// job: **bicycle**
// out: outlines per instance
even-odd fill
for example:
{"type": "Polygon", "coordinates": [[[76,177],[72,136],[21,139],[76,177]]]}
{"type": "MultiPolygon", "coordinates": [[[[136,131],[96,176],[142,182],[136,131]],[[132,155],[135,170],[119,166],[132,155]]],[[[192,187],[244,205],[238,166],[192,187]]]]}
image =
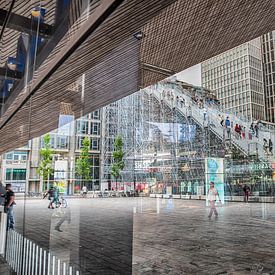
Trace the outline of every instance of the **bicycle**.
{"type": "Polygon", "coordinates": [[[68,204],[66,200],[62,195],[59,199],[59,207],[66,208],[67,208],[68,204]]]}
{"type": "Polygon", "coordinates": [[[55,207],[56,208],[67,208],[68,204],[66,200],[63,196],[59,196],[61,197],[58,197],[58,199],[54,201],[55,207]]]}

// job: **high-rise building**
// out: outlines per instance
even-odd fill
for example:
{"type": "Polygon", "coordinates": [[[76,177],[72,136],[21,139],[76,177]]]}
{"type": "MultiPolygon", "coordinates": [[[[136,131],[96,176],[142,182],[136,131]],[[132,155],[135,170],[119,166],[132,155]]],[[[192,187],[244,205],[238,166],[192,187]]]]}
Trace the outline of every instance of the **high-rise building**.
{"type": "Polygon", "coordinates": [[[202,63],[202,86],[215,91],[217,97],[226,111],[235,113],[239,116],[243,116],[251,120],[259,119],[263,120],[265,118],[264,103],[264,93],[262,69],[261,42],[259,38],[253,40],[238,46],[203,62],[202,63]]]}
{"type": "Polygon", "coordinates": [[[264,85],[265,99],[265,104],[266,120],[275,123],[275,31],[266,34],[261,37],[262,46],[263,66],[264,85]]]}

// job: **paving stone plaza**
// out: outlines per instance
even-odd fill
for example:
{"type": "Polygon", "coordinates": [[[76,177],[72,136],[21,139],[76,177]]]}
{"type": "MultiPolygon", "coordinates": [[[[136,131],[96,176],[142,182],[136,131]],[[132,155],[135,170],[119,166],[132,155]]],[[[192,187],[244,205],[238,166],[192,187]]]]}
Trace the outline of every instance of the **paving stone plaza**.
{"type": "Polygon", "coordinates": [[[68,199],[68,213],[47,209],[47,200],[33,199],[27,200],[25,206],[22,201],[18,201],[16,209],[16,231],[21,232],[25,231],[26,237],[32,240],[41,247],[47,249],[53,254],[79,268],[82,274],[254,274],[275,274],[275,256],[274,252],[275,242],[274,228],[275,224],[275,205],[270,203],[227,203],[223,206],[218,206],[219,218],[208,219],[209,208],[205,206],[205,201],[172,199],[140,198],[81,198],[68,199]],[[70,218],[65,218],[60,228],[62,232],[55,230],[55,226],[64,215],[70,218]],[[25,217],[25,229],[22,225],[22,212],[24,207],[26,212],[25,217]]]}

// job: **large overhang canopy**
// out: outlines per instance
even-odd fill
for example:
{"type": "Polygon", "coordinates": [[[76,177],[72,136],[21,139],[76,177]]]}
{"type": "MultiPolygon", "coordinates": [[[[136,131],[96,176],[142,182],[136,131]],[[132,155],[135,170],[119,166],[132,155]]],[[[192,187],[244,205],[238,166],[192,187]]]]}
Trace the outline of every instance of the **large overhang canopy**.
{"type": "Polygon", "coordinates": [[[71,105],[72,112],[75,118],[99,108],[134,92],[140,88],[154,83],[174,73],[178,72],[236,46],[275,29],[274,10],[275,6],[274,0],[246,0],[242,1],[236,0],[228,1],[196,0],[192,1],[180,0],[152,0],[148,1],[138,0],[98,0],[90,2],[90,6],[86,6],[72,22],[64,35],[37,53],[37,57],[40,61],[35,67],[33,77],[22,79],[12,91],[3,108],[3,113],[0,119],[0,131],[1,135],[0,148],[1,152],[20,146],[33,137],[40,135],[57,127],[60,110],[60,106],[65,103],[71,105]],[[82,76],[81,89],[72,90],[67,88],[76,81],[82,76]]]}

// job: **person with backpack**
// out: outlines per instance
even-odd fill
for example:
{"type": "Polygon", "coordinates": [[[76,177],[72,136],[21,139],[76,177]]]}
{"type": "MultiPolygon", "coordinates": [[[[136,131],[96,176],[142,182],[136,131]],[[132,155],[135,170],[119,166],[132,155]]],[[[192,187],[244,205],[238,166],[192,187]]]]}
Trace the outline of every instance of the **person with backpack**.
{"type": "Polygon", "coordinates": [[[0,196],[4,197],[4,211],[7,215],[7,228],[8,230],[11,229],[13,230],[15,226],[15,221],[13,208],[15,204],[15,194],[12,189],[12,185],[10,184],[6,184],[6,192],[2,195],[0,196]]]}

